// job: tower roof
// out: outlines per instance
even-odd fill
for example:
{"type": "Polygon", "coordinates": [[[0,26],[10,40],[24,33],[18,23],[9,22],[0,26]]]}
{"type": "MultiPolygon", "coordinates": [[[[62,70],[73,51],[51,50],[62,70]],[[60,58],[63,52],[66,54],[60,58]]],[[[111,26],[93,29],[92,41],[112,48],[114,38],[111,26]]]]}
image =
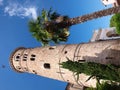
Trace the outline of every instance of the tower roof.
{"type": "Polygon", "coordinates": [[[20,48],[16,48],[11,54],[9,58],[10,62],[9,60],[10,66],[13,67],[11,68],[17,72],[22,73],[23,73],[23,72],[16,69],[13,64],[13,57],[16,52],[21,49],[26,49],[23,47],[18,47],[20,48]]]}

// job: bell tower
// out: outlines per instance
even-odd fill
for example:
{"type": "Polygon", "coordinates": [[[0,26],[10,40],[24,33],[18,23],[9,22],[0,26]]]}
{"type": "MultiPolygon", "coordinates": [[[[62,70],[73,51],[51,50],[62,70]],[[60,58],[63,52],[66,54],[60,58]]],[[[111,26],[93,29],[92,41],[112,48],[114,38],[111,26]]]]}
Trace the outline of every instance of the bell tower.
{"type": "Polygon", "coordinates": [[[102,41],[89,43],[83,44],[74,44],[68,45],[50,46],[44,47],[28,48],[20,47],[14,50],[10,57],[10,63],[12,68],[16,71],[21,73],[26,72],[31,73],[45,77],[54,79],[62,81],[67,82],[74,84],[86,86],[91,86],[95,87],[96,85],[96,80],[94,79],[90,79],[90,80],[86,82],[89,76],[84,75],[86,74],[81,74],[79,75],[79,79],[78,81],[76,75],[74,75],[74,73],[66,69],[62,68],[61,69],[60,63],[67,61],[67,58],[71,59],[69,60],[77,61],[82,63],[87,62],[96,62],[104,64],[110,64],[108,63],[120,65],[120,59],[119,61],[120,55],[119,56],[120,50],[120,40],[110,40],[108,41],[102,41]]]}

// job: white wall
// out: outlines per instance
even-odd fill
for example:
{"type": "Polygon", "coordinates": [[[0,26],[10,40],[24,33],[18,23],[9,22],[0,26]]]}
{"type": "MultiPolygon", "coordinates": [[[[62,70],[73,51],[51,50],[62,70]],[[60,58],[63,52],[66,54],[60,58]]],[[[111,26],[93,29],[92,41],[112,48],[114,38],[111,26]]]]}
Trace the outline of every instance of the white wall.
{"type": "Polygon", "coordinates": [[[104,5],[108,5],[111,4],[116,3],[116,0],[101,0],[104,5]]]}
{"type": "Polygon", "coordinates": [[[101,40],[107,40],[116,39],[120,38],[120,36],[112,37],[108,37],[106,34],[110,31],[115,32],[116,28],[114,27],[110,28],[102,29],[100,33],[99,31],[101,30],[95,30],[93,34],[93,36],[90,41],[93,42],[101,40]]]}

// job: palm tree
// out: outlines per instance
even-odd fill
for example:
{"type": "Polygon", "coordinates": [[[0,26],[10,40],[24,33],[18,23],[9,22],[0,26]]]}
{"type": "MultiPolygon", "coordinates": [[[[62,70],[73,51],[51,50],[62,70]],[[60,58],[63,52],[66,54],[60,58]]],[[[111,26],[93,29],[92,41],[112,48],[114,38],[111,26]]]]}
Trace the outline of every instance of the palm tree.
{"type": "Polygon", "coordinates": [[[48,28],[50,27],[46,27],[46,26],[50,20],[52,23],[52,21],[56,21],[59,22],[61,17],[61,20],[63,18],[65,19],[69,17],[66,16],[60,17],[60,15],[58,13],[54,12],[52,12],[51,8],[48,12],[43,9],[40,17],[39,15],[36,20],[31,20],[29,23],[30,32],[32,33],[32,36],[36,38],[36,40],[41,42],[42,46],[45,46],[50,44],[48,43],[52,41],[57,44],[58,43],[61,41],[67,41],[67,37],[69,36],[69,32],[68,29],[69,29],[68,27],[62,28],[58,28],[55,26],[48,28]]]}
{"type": "Polygon", "coordinates": [[[36,21],[31,20],[29,23],[30,31],[32,34],[32,36],[36,38],[36,40],[42,42],[42,45],[47,45],[49,41],[50,37],[49,33],[45,30],[44,29],[43,25],[42,27],[40,20],[39,22],[40,18],[38,17],[36,21]]]}
{"type": "Polygon", "coordinates": [[[116,13],[119,13],[120,11],[120,6],[116,7],[114,7],[99,11],[95,12],[94,12],[90,14],[85,15],[73,18],[67,18],[67,19],[57,23],[58,22],[49,22],[49,24],[47,26],[49,27],[55,25],[56,25],[60,28],[69,27],[69,26],[81,23],[86,22],[86,21],[98,18],[109,15],[116,13]]]}
{"type": "MultiPolygon", "coordinates": [[[[59,43],[61,41],[66,41],[69,35],[69,31],[68,31],[70,26],[80,23],[86,22],[86,21],[98,18],[109,15],[120,12],[120,6],[116,7],[114,7],[99,11],[89,14],[73,18],[70,18],[66,16],[59,16],[61,15],[55,12],[53,12],[52,13],[51,8],[48,12],[44,10],[42,10],[42,15],[40,16],[38,16],[37,20],[33,21],[30,21],[29,23],[30,27],[30,31],[34,34],[33,35],[37,40],[43,42],[41,43],[45,43],[44,42],[44,39],[47,44],[51,41],[56,42],[54,43],[59,43]],[[31,23],[33,24],[31,28],[31,23]],[[41,38],[41,39],[39,38],[40,36],[41,38]],[[38,33],[39,31],[39,35],[38,33]],[[33,29],[35,30],[32,30],[33,29]],[[42,33],[43,32],[45,33],[42,33]]],[[[44,45],[46,44],[44,44],[42,44],[44,45]]]]}

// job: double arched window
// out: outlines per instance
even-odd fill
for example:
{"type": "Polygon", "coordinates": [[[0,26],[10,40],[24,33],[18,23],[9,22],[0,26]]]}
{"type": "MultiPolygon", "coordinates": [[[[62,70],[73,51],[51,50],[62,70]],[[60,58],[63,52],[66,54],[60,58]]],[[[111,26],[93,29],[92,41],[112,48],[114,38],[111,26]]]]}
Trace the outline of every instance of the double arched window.
{"type": "Polygon", "coordinates": [[[32,54],[30,59],[31,61],[35,61],[35,59],[36,55],[32,54]]]}
{"type": "Polygon", "coordinates": [[[27,61],[27,58],[28,54],[24,54],[23,57],[23,61],[27,61]]]}

